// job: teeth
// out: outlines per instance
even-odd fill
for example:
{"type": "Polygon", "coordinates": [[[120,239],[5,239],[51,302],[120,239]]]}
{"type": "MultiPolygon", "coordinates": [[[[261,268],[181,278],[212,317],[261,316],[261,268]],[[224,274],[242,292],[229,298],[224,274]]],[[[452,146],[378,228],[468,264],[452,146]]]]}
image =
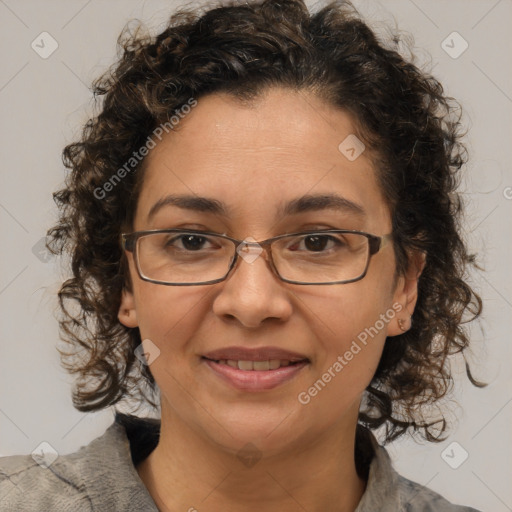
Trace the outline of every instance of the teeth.
{"type": "Polygon", "coordinates": [[[253,362],[251,361],[238,361],[238,368],[242,370],[253,370],[253,362]]]}
{"type": "Polygon", "coordinates": [[[291,361],[287,360],[283,360],[271,359],[273,360],[261,361],[251,361],[241,360],[237,361],[233,360],[219,360],[218,362],[225,365],[242,370],[249,371],[265,371],[278,369],[280,367],[285,367],[290,365],[291,361]]]}
{"type": "Polygon", "coordinates": [[[269,370],[270,368],[270,362],[268,361],[254,361],[253,364],[253,369],[256,370],[269,370]]]}
{"type": "Polygon", "coordinates": [[[269,361],[269,369],[276,369],[280,367],[281,365],[281,361],[276,359],[269,361]]]}

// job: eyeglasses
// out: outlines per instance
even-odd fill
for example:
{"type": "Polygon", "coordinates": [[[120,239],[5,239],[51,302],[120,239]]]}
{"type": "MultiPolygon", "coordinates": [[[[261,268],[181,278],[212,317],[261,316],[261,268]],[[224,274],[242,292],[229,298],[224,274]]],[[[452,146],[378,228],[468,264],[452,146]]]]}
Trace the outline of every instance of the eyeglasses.
{"type": "Polygon", "coordinates": [[[157,284],[179,286],[214,284],[225,280],[237,262],[238,255],[250,264],[262,253],[277,276],[284,282],[305,285],[343,284],[358,281],[366,275],[370,260],[392,238],[392,234],[378,236],[359,231],[334,229],[285,234],[258,242],[248,237],[242,241],[222,234],[184,229],[162,229],[141,231],[120,235],[123,249],[133,253],[137,270],[141,279],[157,284]]]}

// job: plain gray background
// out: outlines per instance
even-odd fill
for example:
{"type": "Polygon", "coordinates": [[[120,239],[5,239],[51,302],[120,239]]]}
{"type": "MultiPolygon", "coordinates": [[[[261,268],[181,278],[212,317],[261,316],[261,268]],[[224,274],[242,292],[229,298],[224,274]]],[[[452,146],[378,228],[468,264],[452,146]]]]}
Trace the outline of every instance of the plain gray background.
{"type": "MultiPolygon", "coordinates": [[[[2,65],[0,70],[1,168],[0,206],[1,243],[0,262],[0,455],[29,453],[43,441],[49,442],[60,454],[69,453],[102,433],[112,420],[111,411],[85,415],[73,409],[70,398],[71,378],[60,367],[56,345],[60,335],[54,315],[58,287],[65,274],[56,258],[46,258],[39,245],[48,227],[57,219],[51,193],[62,185],[64,173],[60,155],[65,144],[75,141],[92,108],[89,84],[114,61],[116,39],[126,22],[133,18],[142,19],[154,34],[179,3],[174,1],[110,0],[54,1],[0,0],[0,24],[2,65]],[[44,31],[59,43],[56,51],[44,60],[30,45],[44,31]]],[[[471,328],[473,348],[469,357],[476,377],[490,383],[483,391],[473,388],[465,378],[460,358],[452,361],[456,379],[455,393],[444,405],[453,424],[449,439],[439,444],[418,443],[408,438],[387,446],[400,473],[443,494],[447,499],[486,511],[501,512],[512,510],[511,466],[512,454],[511,434],[512,404],[510,331],[512,311],[510,258],[512,197],[511,149],[512,75],[510,63],[512,0],[454,0],[355,1],[354,3],[378,33],[386,35],[386,26],[394,26],[414,36],[416,65],[427,66],[444,85],[446,93],[461,102],[469,134],[466,139],[471,158],[462,188],[468,204],[466,224],[468,242],[487,271],[472,274],[472,281],[484,300],[484,316],[471,328]],[[450,467],[462,459],[466,451],[469,457],[456,469],[450,467]],[[466,43],[469,48],[457,55],[466,43]]]]}

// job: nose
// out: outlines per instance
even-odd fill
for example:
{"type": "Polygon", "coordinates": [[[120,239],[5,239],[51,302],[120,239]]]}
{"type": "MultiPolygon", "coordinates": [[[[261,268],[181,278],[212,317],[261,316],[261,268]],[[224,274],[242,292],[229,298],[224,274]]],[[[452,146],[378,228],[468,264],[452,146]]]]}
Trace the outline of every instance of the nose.
{"type": "Polygon", "coordinates": [[[259,326],[266,320],[274,319],[281,321],[287,320],[292,312],[292,304],[290,300],[290,292],[286,289],[288,285],[279,279],[271,267],[268,253],[264,250],[255,256],[257,249],[251,248],[247,252],[247,246],[245,251],[241,251],[234,266],[226,280],[218,284],[220,290],[213,301],[213,312],[219,317],[235,319],[247,328],[255,328],[259,326]]]}

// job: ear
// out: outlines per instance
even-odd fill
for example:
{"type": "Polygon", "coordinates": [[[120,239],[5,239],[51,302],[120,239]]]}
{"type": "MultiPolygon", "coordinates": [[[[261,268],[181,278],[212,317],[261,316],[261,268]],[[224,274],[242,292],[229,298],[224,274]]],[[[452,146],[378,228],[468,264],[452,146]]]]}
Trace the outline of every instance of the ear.
{"type": "Polygon", "coordinates": [[[124,288],[122,292],[121,304],[118,313],[118,318],[121,323],[127,327],[133,328],[134,327],[138,327],[137,313],[136,310],[135,300],[132,292],[124,288]]]}
{"type": "Polygon", "coordinates": [[[407,271],[398,277],[397,282],[393,296],[393,304],[399,304],[402,308],[396,308],[397,313],[394,318],[390,323],[388,329],[388,336],[394,336],[402,334],[411,328],[411,318],[413,314],[417,300],[418,294],[418,281],[426,263],[426,252],[415,251],[409,254],[409,261],[407,271]]]}

